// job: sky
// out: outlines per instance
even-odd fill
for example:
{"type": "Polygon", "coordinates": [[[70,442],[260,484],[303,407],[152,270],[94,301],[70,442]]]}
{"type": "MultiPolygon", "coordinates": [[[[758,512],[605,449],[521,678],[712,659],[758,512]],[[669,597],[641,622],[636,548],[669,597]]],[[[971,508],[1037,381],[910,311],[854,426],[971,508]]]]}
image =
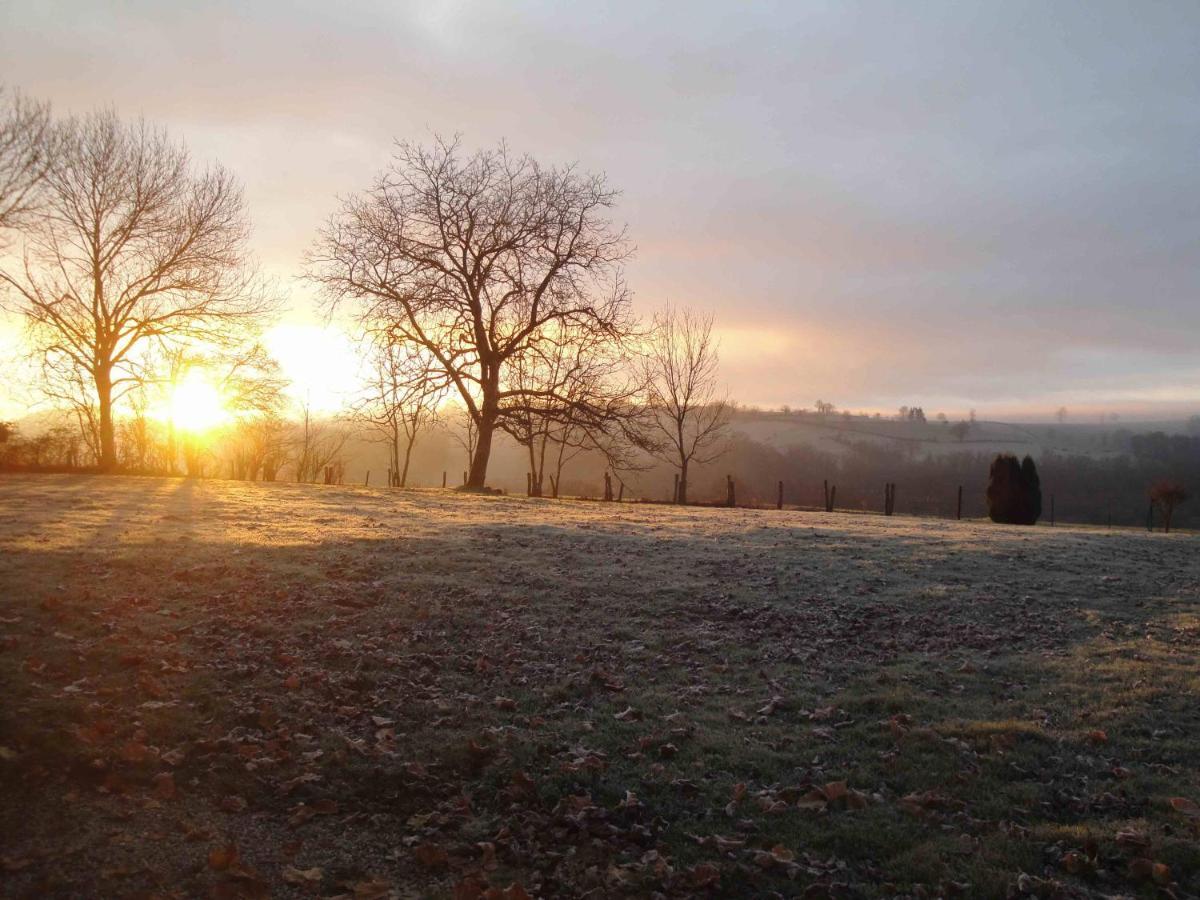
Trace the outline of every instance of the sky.
{"type": "MultiPolygon", "coordinates": [[[[710,311],[722,340],[722,375],[731,396],[744,403],[805,407],[820,399],[854,410],[892,410],[901,405],[998,418],[1046,419],[1064,405],[1078,422],[1116,411],[1127,419],[1196,414],[1200,400],[1200,4],[1076,2],[485,3],[135,2],[0,2],[0,80],[67,113],[107,106],[163,125],[201,160],[218,160],[241,177],[253,220],[253,250],[287,296],[288,309],[274,343],[288,370],[313,390],[341,384],[346,365],[313,368],[327,342],[336,361],[350,354],[343,334],[321,326],[311,287],[298,279],[304,252],[340,197],[366,187],[388,163],[393,141],[459,133],[468,147],[507,143],[544,161],[603,173],[623,192],[616,213],[638,248],[626,271],[640,311],[648,313],[666,301],[710,311]]],[[[11,321],[0,329],[0,354],[18,349],[11,321]]]]}

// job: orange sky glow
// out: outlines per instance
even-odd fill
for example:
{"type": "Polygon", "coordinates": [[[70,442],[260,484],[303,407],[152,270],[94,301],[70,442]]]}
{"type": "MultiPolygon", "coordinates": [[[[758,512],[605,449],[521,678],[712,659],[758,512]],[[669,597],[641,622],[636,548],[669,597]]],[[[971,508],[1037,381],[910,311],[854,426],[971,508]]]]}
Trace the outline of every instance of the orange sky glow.
{"type": "MultiPolygon", "coordinates": [[[[547,4],[214,4],[203,9],[145,3],[79,5],[49,2],[11,8],[0,36],[1,80],[68,113],[104,106],[163,125],[202,161],[218,160],[241,177],[254,227],[253,250],[287,302],[264,342],[291,381],[291,397],[332,412],[354,391],[358,371],[352,336],[321,318],[312,287],[300,279],[304,253],[339,198],[364,187],[387,165],[392,139],[459,133],[469,147],[507,141],[547,162],[603,172],[623,193],[616,211],[638,249],[626,273],[643,315],[670,301],[713,313],[722,343],[722,374],[731,397],[749,405],[811,407],[818,398],[852,410],[891,412],[901,405],[992,418],[1047,419],[1064,404],[1081,419],[1178,417],[1200,413],[1200,302],[1200,190],[1194,177],[1194,147],[1200,144],[1199,16],[1168,10],[1049,8],[1034,18],[1016,8],[942,4],[918,17],[890,7],[693,4],[684,18],[635,3],[603,10],[547,4]]],[[[0,319],[0,416],[17,416],[35,402],[22,382],[20,326],[11,316],[0,319]]]]}

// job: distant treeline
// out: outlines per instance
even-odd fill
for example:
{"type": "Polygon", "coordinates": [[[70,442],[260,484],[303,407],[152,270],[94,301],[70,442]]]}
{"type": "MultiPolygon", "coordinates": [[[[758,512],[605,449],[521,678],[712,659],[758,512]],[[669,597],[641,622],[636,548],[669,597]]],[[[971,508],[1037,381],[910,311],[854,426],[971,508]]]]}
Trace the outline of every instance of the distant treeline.
{"type": "MultiPolygon", "coordinates": [[[[950,517],[955,516],[958,486],[963,486],[963,516],[984,517],[988,470],[996,452],[969,449],[926,453],[901,443],[844,437],[837,452],[822,451],[804,443],[777,449],[734,430],[725,454],[695,471],[693,501],[720,502],[726,495],[726,475],[735,478],[738,504],[774,506],[780,480],[784,483],[784,503],[789,506],[822,507],[825,481],[837,486],[837,508],[881,512],[887,483],[896,483],[896,513],[950,517]]],[[[1042,520],[1048,520],[1053,495],[1056,521],[1094,524],[1145,525],[1151,484],[1164,479],[1180,483],[1194,499],[1181,505],[1175,514],[1176,527],[1200,527],[1200,435],[1120,432],[1094,437],[1113,450],[1100,456],[1063,452],[1035,454],[1044,496],[1042,520]]],[[[76,429],[59,425],[27,437],[0,422],[0,469],[11,471],[88,471],[95,462],[82,446],[76,429]]],[[[435,431],[414,462],[414,485],[437,486],[445,469],[450,471],[449,485],[460,484],[467,457],[446,432],[435,431]]],[[[628,499],[670,500],[674,470],[660,463],[648,469],[618,473],[627,486],[622,495],[628,499]]],[[[362,483],[366,469],[375,468],[374,484],[382,484],[387,464],[377,445],[353,441],[339,444],[338,465],[346,467],[347,481],[362,483]]],[[[607,461],[599,454],[584,454],[575,463],[563,495],[599,496],[607,461]]],[[[501,445],[495,484],[517,494],[524,491],[525,471],[522,447],[501,445]]],[[[138,435],[123,433],[122,454],[128,472],[166,473],[178,470],[152,462],[155,454],[134,457],[138,435]]],[[[306,444],[299,426],[294,426],[288,460],[279,477],[289,480],[317,480],[297,470],[306,444]]],[[[237,443],[205,466],[205,475],[237,478],[237,443]]]]}
{"type": "MultiPolygon", "coordinates": [[[[933,455],[905,454],[879,442],[852,442],[844,453],[825,452],[805,445],[778,449],[736,433],[726,456],[700,473],[701,497],[723,497],[725,474],[731,474],[738,486],[738,499],[741,503],[774,505],[779,480],[784,482],[784,504],[821,507],[825,480],[837,485],[837,508],[882,511],[886,483],[896,483],[896,512],[949,517],[955,516],[958,486],[963,486],[963,516],[986,516],[985,492],[992,453],[966,451],[933,455]]],[[[1043,493],[1043,520],[1049,520],[1050,496],[1054,497],[1056,521],[1101,524],[1144,525],[1149,504],[1149,487],[1164,478],[1181,483],[1195,499],[1182,505],[1174,516],[1177,527],[1200,527],[1200,436],[1154,433],[1130,435],[1127,452],[1103,457],[1050,453],[1037,457],[1043,493]]]]}

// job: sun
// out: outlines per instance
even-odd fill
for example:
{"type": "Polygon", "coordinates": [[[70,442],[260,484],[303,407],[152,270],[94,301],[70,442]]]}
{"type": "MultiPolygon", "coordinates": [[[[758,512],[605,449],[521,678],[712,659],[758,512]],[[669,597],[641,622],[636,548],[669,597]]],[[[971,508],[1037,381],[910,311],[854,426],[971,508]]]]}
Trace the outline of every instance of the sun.
{"type": "Polygon", "coordinates": [[[175,427],[188,432],[201,433],[225,423],[231,416],[220,390],[198,370],[192,368],[174,385],[171,395],[169,415],[175,427]]]}

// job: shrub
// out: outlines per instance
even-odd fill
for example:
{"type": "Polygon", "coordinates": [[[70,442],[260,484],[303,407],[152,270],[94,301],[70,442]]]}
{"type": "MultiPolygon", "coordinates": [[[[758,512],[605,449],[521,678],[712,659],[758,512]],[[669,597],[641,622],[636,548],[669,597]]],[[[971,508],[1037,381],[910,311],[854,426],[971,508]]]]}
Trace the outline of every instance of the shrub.
{"type": "Polygon", "coordinates": [[[1166,480],[1160,480],[1153,485],[1150,490],[1150,498],[1152,503],[1163,511],[1165,530],[1169,534],[1173,515],[1176,506],[1188,499],[1188,495],[1183,487],[1177,482],[1166,480]]]}
{"type": "Polygon", "coordinates": [[[987,491],[987,503],[989,516],[994,522],[1012,524],[1034,525],[1041,515],[1041,498],[1040,479],[1032,457],[1026,456],[1021,463],[1012,454],[1001,454],[996,457],[991,466],[987,491]]]}

